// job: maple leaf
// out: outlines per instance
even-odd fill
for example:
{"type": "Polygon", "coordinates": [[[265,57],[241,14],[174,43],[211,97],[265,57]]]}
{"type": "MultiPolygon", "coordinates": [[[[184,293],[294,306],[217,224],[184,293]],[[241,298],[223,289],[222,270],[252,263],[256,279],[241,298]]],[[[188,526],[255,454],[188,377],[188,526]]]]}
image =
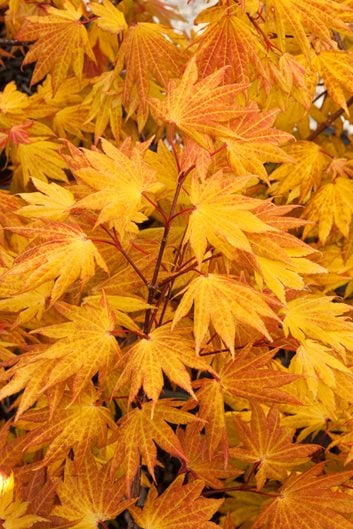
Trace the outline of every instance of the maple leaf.
{"type": "Polygon", "coordinates": [[[147,337],[140,340],[122,357],[120,364],[125,366],[113,391],[115,394],[120,387],[128,384],[130,388],[129,395],[129,402],[133,401],[142,387],[149,398],[156,404],[163,387],[163,372],[173,382],[195,397],[191,383],[190,376],[185,366],[205,371],[213,371],[205,360],[195,357],[194,342],[190,338],[185,328],[171,330],[171,325],[164,325],[152,331],[147,337]]]}
{"type": "Polygon", "coordinates": [[[315,191],[319,188],[323,174],[329,163],[329,159],[324,153],[321,147],[315,143],[303,141],[299,141],[289,145],[284,148],[288,155],[292,157],[295,161],[296,170],[293,170],[293,163],[283,163],[270,174],[269,179],[276,182],[272,184],[271,191],[275,194],[282,194],[286,196],[288,202],[292,202],[296,199],[299,198],[301,204],[306,203],[310,197],[313,191],[315,191]]]}
{"type": "Polygon", "coordinates": [[[161,87],[166,88],[170,79],[177,77],[181,74],[185,59],[182,51],[173,43],[178,37],[172,30],[155,23],[141,22],[130,27],[119,50],[117,58],[117,65],[120,69],[125,62],[126,70],[122,97],[129,116],[140,106],[142,115],[139,124],[140,129],[145,124],[148,108],[148,99],[151,94],[150,85],[152,80],[156,81],[161,87]]]}
{"type": "Polygon", "coordinates": [[[86,459],[78,472],[70,460],[66,461],[64,477],[63,481],[59,481],[57,485],[57,493],[62,504],[55,506],[51,514],[65,519],[71,522],[69,526],[73,529],[97,529],[99,522],[115,518],[119,514],[135,501],[135,499],[124,499],[124,480],[115,480],[110,477],[110,470],[107,465],[103,466],[98,465],[93,457],[86,459]]]}
{"type": "Polygon", "coordinates": [[[108,371],[119,357],[119,347],[111,332],[114,328],[114,316],[104,296],[101,302],[91,302],[79,307],[63,303],[57,304],[56,309],[64,316],[71,321],[65,323],[49,326],[35,330],[42,335],[56,339],[55,343],[46,347],[39,347],[12,359],[11,363],[15,364],[2,375],[1,379],[11,379],[5,386],[0,389],[0,399],[18,392],[24,389],[18,409],[17,417],[33,404],[42,393],[73,377],[71,388],[73,396],[72,401],[76,400],[91,378],[98,373],[100,381],[107,375],[108,371]]]}
{"type": "Polygon", "coordinates": [[[185,240],[190,242],[199,264],[201,263],[207,249],[207,242],[231,259],[235,248],[252,253],[251,247],[247,237],[247,233],[263,233],[267,231],[277,231],[258,218],[254,210],[263,202],[256,199],[244,196],[240,193],[255,181],[249,175],[235,178],[225,177],[221,171],[201,182],[196,178],[191,179],[190,201],[194,208],[189,217],[185,240]],[[213,221],[217,217],[217,224],[213,221]]]}
{"type": "Polygon", "coordinates": [[[51,302],[54,303],[68,288],[79,277],[83,286],[94,274],[95,263],[107,272],[107,266],[101,255],[94,244],[79,226],[52,221],[51,223],[43,223],[27,227],[10,227],[11,231],[33,240],[26,250],[15,259],[13,267],[0,276],[0,285],[16,278],[21,278],[22,284],[19,288],[19,294],[36,288],[50,280],[55,279],[51,294],[51,302]]]}
{"type": "Polygon", "coordinates": [[[287,32],[291,33],[295,38],[299,46],[305,55],[306,59],[310,64],[310,43],[309,36],[315,36],[328,46],[332,46],[331,34],[331,30],[346,33],[350,32],[347,22],[351,20],[353,12],[349,7],[334,0],[289,0],[269,0],[265,6],[271,16],[267,19],[273,21],[276,29],[279,47],[286,52],[286,40],[287,32]]]}
{"type": "Polygon", "coordinates": [[[35,84],[44,78],[46,74],[51,73],[53,92],[56,92],[68,73],[71,67],[77,77],[81,78],[85,53],[92,61],[96,60],[89,43],[87,32],[80,20],[82,15],[81,9],[76,9],[71,2],[65,0],[63,10],[52,7],[47,8],[47,16],[28,16],[16,37],[19,40],[38,41],[30,47],[23,64],[27,64],[37,61],[32,77],[31,84],[35,84]]]}
{"type": "Polygon", "coordinates": [[[268,340],[272,340],[264,321],[265,319],[278,320],[277,316],[266,302],[264,296],[250,287],[235,280],[230,276],[210,273],[206,275],[201,275],[192,280],[186,288],[174,316],[173,326],[191,310],[192,305],[194,305],[194,329],[196,354],[198,354],[209,327],[211,323],[234,357],[235,351],[234,346],[237,328],[250,328],[265,336],[268,340]]]}
{"type": "Polygon", "coordinates": [[[113,437],[117,442],[117,448],[112,463],[112,472],[123,466],[125,473],[126,486],[128,491],[139,467],[141,458],[155,481],[154,467],[157,463],[157,451],[156,444],[165,451],[177,458],[187,461],[178,438],[166,421],[176,424],[186,424],[200,420],[196,417],[178,409],[180,402],[170,399],[163,399],[158,401],[156,405],[152,402],[143,403],[140,408],[134,408],[119,420],[118,425],[119,432],[113,437]]]}
{"type": "Polygon", "coordinates": [[[336,378],[335,374],[337,370],[341,372],[348,377],[349,383],[353,382],[351,371],[345,366],[343,362],[336,357],[334,351],[313,340],[302,340],[302,344],[297,350],[295,355],[292,359],[289,368],[291,372],[298,374],[303,375],[307,386],[315,398],[318,398],[319,386],[319,381],[321,381],[330,388],[336,388],[336,378]]]}
{"type": "Polygon", "coordinates": [[[224,395],[226,400],[228,395],[231,397],[241,397],[251,401],[253,400],[271,404],[278,404],[279,402],[298,405],[300,401],[278,388],[288,384],[299,378],[295,375],[278,371],[268,366],[277,350],[270,350],[255,354],[250,354],[250,347],[245,347],[234,359],[226,363],[220,370],[218,374],[224,395]]]}
{"type": "Polygon", "coordinates": [[[191,472],[196,478],[204,480],[206,485],[213,488],[221,488],[225,485],[222,479],[230,478],[234,478],[243,473],[229,464],[225,465],[225,457],[223,451],[219,449],[210,459],[209,454],[208,445],[206,436],[200,433],[204,427],[204,423],[190,423],[185,429],[177,428],[177,435],[181,443],[182,447],[187,459],[187,470],[191,472]]]}
{"type": "Polygon", "coordinates": [[[346,350],[353,351],[353,324],[345,314],[351,310],[351,306],[343,303],[333,303],[333,297],[308,294],[288,302],[288,307],[284,309],[285,315],[283,322],[284,331],[286,336],[290,333],[293,337],[302,342],[307,338],[318,341],[332,348],[345,357],[346,350]]]}
{"type": "Polygon", "coordinates": [[[352,93],[353,73],[352,63],[353,55],[350,51],[336,50],[330,50],[328,51],[321,51],[319,55],[316,56],[317,66],[321,76],[324,80],[327,90],[333,100],[345,110],[347,114],[349,113],[346,102],[345,92],[352,93]]]}
{"type": "MultiPolygon", "coordinates": [[[[213,460],[221,442],[223,446],[227,446],[227,437],[226,424],[224,410],[225,403],[224,396],[224,389],[218,379],[203,379],[203,381],[194,381],[194,387],[198,388],[196,395],[199,407],[198,417],[205,421],[205,434],[207,445],[207,449],[208,461],[213,460]]],[[[194,406],[193,402],[190,406],[194,406]]]]}
{"type": "Polygon", "coordinates": [[[308,461],[309,456],[322,447],[314,444],[296,444],[292,442],[295,431],[280,427],[280,415],[278,409],[272,405],[266,416],[260,405],[251,404],[251,420],[249,425],[245,423],[237,417],[234,419],[241,441],[240,445],[229,449],[229,455],[241,460],[250,462],[256,464],[256,485],[258,490],[262,489],[267,479],[272,479],[283,481],[287,476],[287,472],[294,467],[302,464],[308,461]]]}
{"type": "Polygon", "coordinates": [[[271,203],[265,203],[256,210],[257,216],[268,225],[276,228],[276,232],[268,231],[264,233],[248,233],[247,237],[251,245],[258,267],[255,271],[255,278],[261,289],[264,282],[282,302],[286,303],[286,288],[299,290],[305,287],[305,274],[327,274],[327,269],[307,258],[314,253],[314,249],[286,231],[300,227],[304,221],[293,217],[284,216],[292,210],[292,206],[275,206],[271,203]]]}
{"type": "Polygon", "coordinates": [[[18,194],[23,199],[30,204],[19,209],[18,209],[17,213],[24,217],[35,218],[47,218],[58,221],[65,220],[69,215],[71,206],[73,206],[75,202],[73,194],[67,189],[54,183],[55,182],[48,184],[36,178],[32,177],[32,181],[34,185],[40,192],[22,193],[18,194]]]}
{"type": "MultiPolygon", "coordinates": [[[[17,317],[13,324],[14,328],[16,326],[22,325],[33,320],[38,323],[42,318],[43,314],[48,308],[48,302],[53,286],[53,282],[49,281],[28,292],[18,294],[14,294],[10,291],[8,292],[0,287],[0,294],[1,298],[5,293],[9,296],[5,299],[0,299],[0,310],[6,312],[17,313],[17,317]]],[[[18,285],[12,283],[11,287],[15,286],[14,291],[18,290],[18,285]]]]}
{"type": "Polygon", "coordinates": [[[234,104],[234,99],[247,88],[247,84],[241,83],[220,86],[224,78],[225,69],[218,70],[207,77],[198,81],[198,72],[195,58],[191,58],[180,81],[169,81],[166,97],[162,102],[154,99],[150,103],[160,120],[175,125],[188,136],[207,149],[207,136],[236,137],[236,135],[227,124],[239,114],[239,107],[234,104]]]}
{"type": "Polygon", "coordinates": [[[118,139],[122,126],[122,118],[123,114],[122,103],[122,80],[117,76],[113,70],[108,72],[103,72],[99,78],[95,82],[90,93],[85,98],[84,103],[89,109],[89,114],[85,121],[87,123],[95,119],[95,127],[94,131],[95,139],[95,144],[97,144],[99,139],[103,134],[109,124],[115,139],[118,139]]]}
{"type": "Polygon", "coordinates": [[[74,158],[72,162],[80,164],[72,169],[77,178],[96,190],[76,203],[76,208],[86,208],[100,211],[96,225],[108,222],[114,226],[123,240],[126,232],[137,233],[136,223],[148,220],[145,213],[151,210],[151,204],[143,197],[143,193],[158,192],[162,186],[157,180],[153,169],[147,165],[143,158],[144,151],[147,149],[147,145],[132,148],[130,153],[126,145],[117,149],[112,143],[102,139],[101,143],[104,153],[83,149],[83,162],[74,158]]]}
{"type": "MultiPolygon", "coordinates": [[[[217,379],[203,378],[194,382],[193,386],[197,388],[196,395],[199,408],[198,417],[205,421],[205,428],[208,450],[208,456],[211,461],[221,442],[224,448],[228,443],[228,438],[224,411],[225,403],[232,405],[234,399],[239,398],[246,399],[251,402],[259,401],[270,404],[286,403],[299,404],[298,400],[279,388],[284,385],[289,384],[297,379],[297,375],[275,371],[269,365],[274,354],[274,351],[265,351],[255,356],[250,353],[250,345],[237,353],[234,360],[224,363],[217,374],[217,379]]],[[[195,407],[195,402],[191,400],[190,407],[195,407]]]]}
{"type": "Polygon", "coordinates": [[[255,174],[260,176],[266,181],[268,181],[268,175],[262,164],[266,162],[291,162],[291,157],[283,150],[279,146],[293,139],[293,136],[285,132],[272,127],[274,121],[279,111],[275,109],[267,112],[259,110],[256,105],[250,105],[244,109],[244,113],[231,122],[231,127],[237,139],[227,138],[226,142],[228,149],[230,164],[238,174],[255,174]]]}
{"type": "Polygon", "coordinates": [[[20,172],[20,175],[15,174],[18,180],[22,181],[21,190],[29,183],[30,179],[34,176],[38,179],[47,182],[48,178],[54,179],[60,181],[67,181],[67,177],[65,173],[67,166],[65,162],[58,152],[58,144],[50,140],[43,137],[33,137],[26,143],[21,143],[16,146],[15,155],[15,159],[18,164],[17,172],[20,172]]]}
{"type": "Polygon", "coordinates": [[[322,475],[325,462],[316,465],[303,474],[292,474],[280,489],[278,497],[265,506],[263,511],[256,520],[250,529],[274,529],[280,527],[284,529],[296,529],[300,527],[310,527],[314,529],[353,529],[353,523],[341,515],[353,512],[352,497],[345,493],[331,490],[347,480],[352,476],[352,471],[333,473],[329,475],[322,475]]]}
{"type": "Polygon", "coordinates": [[[304,217],[315,222],[315,225],[307,225],[304,230],[303,237],[306,237],[315,230],[318,230],[319,238],[322,244],[325,244],[334,226],[336,226],[344,237],[348,237],[353,211],[352,201],[353,199],[353,183],[348,177],[339,177],[333,182],[327,183],[321,186],[306,207],[304,213],[304,217]]]}
{"type": "Polygon", "coordinates": [[[4,529],[26,529],[32,527],[37,522],[42,521],[46,521],[46,519],[35,514],[26,514],[29,502],[23,502],[19,499],[14,499],[14,476],[12,472],[9,477],[0,473],[0,516],[1,524],[4,529]]]}
{"type": "Polygon", "coordinates": [[[227,65],[224,79],[225,83],[241,82],[246,83],[257,74],[265,85],[267,76],[262,60],[267,54],[266,50],[257,33],[245,16],[242,16],[238,5],[218,5],[202,11],[195,20],[195,24],[207,24],[206,29],[195,38],[197,64],[199,68],[200,77],[204,77],[227,65]]]}
{"type": "Polygon", "coordinates": [[[91,9],[94,14],[99,17],[96,23],[98,27],[105,31],[117,34],[128,27],[123,13],[113,4],[109,0],[105,0],[101,3],[96,3],[92,4],[91,9]]]}
{"type": "Polygon", "coordinates": [[[1,387],[0,392],[0,400],[23,390],[18,405],[17,418],[27,409],[34,404],[41,394],[44,385],[55,363],[44,360],[33,363],[33,358],[38,351],[34,352],[33,351],[29,354],[24,354],[11,360],[16,364],[9,368],[6,373],[1,373],[1,382],[7,379],[11,379],[7,384],[1,387]]]}
{"type": "Polygon", "coordinates": [[[31,410],[24,414],[17,423],[17,427],[31,430],[26,436],[27,442],[24,448],[25,452],[33,452],[43,445],[47,446],[45,455],[39,466],[53,465],[59,466],[66,457],[71,449],[74,454],[75,469],[79,469],[84,460],[92,457],[92,448],[106,444],[108,433],[116,428],[108,409],[96,404],[98,394],[90,387],[87,391],[81,392],[79,402],[71,403],[69,398],[64,398],[56,408],[54,416],[50,417],[49,410],[45,408],[31,410]]]}
{"type": "Polygon", "coordinates": [[[179,475],[172,483],[164,493],[158,497],[157,489],[154,487],[150,489],[147,499],[142,510],[137,507],[130,507],[129,510],[139,526],[151,529],[184,529],[186,526],[191,529],[210,529],[218,527],[215,523],[208,521],[217,510],[224,500],[207,499],[200,496],[205,483],[199,479],[183,486],[184,475],[179,475]]]}
{"type": "Polygon", "coordinates": [[[114,315],[103,293],[100,302],[88,302],[79,306],[72,306],[62,302],[55,305],[56,310],[70,321],[43,327],[33,331],[49,338],[53,338],[57,341],[49,346],[44,352],[37,355],[35,360],[40,362],[43,360],[54,361],[54,366],[42,390],[43,391],[74,376],[73,387],[73,401],[77,398],[94,375],[98,372],[101,380],[107,375],[108,371],[119,356],[119,347],[115,338],[110,332],[114,330],[115,322],[114,315]]]}

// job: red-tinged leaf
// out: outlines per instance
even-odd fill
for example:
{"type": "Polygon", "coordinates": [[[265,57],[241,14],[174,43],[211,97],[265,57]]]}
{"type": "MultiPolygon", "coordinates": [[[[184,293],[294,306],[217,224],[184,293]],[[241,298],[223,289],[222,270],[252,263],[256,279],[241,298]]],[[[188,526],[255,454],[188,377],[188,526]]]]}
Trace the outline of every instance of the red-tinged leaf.
{"type": "Polygon", "coordinates": [[[226,125],[240,113],[239,107],[234,102],[235,98],[248,87],[245,83],[233,84],[220,86],[224,78],[225,69],[218,70],[204,79],[198,81],[198,72],[195,59],[191,59],[180,81],[169,81],[166,97],[162,102],[154,99],[151,103],[161,121],[176,125],[184,133],[206,148],[207,148],[207,137],[223,136],[228,137],[236,137],[236,134],[226,125]]]}
{"type": "Polygon", "coordinates": [[[92,449],[107,444],[108,434],[116,428],[108,409],[96,404],[98,394],[90,388],[85,392],[80,394],[80,402],[71,403],[68,397],[64,398],[55,410],[55,414],[51,418],[47,408],[30,410],[16,423],[16,427],[32,430],[26,435],[27,443],[23,450],[30,453],[43,445],[47,446],[45,454],[40,466],[54,465],[59,467],[70,451],[74,454],[75,467],[79,468],[84,460],[93,457],[92,449]]]}
{"type": "Polygon", "coordinates": [[[236,4],[230,5],[225,4],[212,7],[202,12],[196,19],[196,23],[207,24],[205,31],[196,37],[196,56],[199,69],[200,77],[204,77],[223,67],[227,66],[224,79],[226,83],[240,82],[245,83],[257,75],[266,87],[268,80],[262,59],[268,54],[258,34],[246,16],[242,16],[240,7],[236,4]]]}
{"type": "Polygon", "coordinates": [[[125,63],[126,69],[123,91],[123,102],[130,116],[137,108],[141,116],[140,126],[145,124],[148,110],[148,98],[151,92],[151,80],[157,82],[161,87],[166,88],[170,79],[179,76],[182,72],[183,65],[185,60],[183,53],[174,43],[178,36],[170,29],[155,23],[141,22],[130,27],[118,52],[117,62],[119,66],[125,63]]]}
{"type": "Polygon", "coordinates": [[[187,459],[187,470],[191,472],[195,477],[204,480],[207,486],[213,488],[223,488],[225,478],[235,478],[243,472],[225,461],[223,450],[219,449],[216,453],[209,457],[208,443],[205,435],[200,433],[204,426],[202,423],[192,423],[187,425],[186,429],[178,428],[177,435],[181,443],[182,447],[187,459]]]}
{"type": "Polygon", "coordinates": [[[94,376],[98,373],[100,381],[103,381],[119,357],[119,349],[116,339],[111,333],[114,328],[114,315],[103,295],[102,301],[87,303],[80,307],[72,306],[62,302],[56,306],[57,310],[70,321],[41,328],[35,331],[42,335],[56,340],[54,344],[27,353],[23,353],[18,359],[17,363],[7,371],[3,378],[12,379],[0,391],[0,399],[24,389],[18,411],[18,416],[35,402],[42,393],[60,384],[68,382],[71,378],[72,400],[76,400],[94,376]]]}
{"type": "Polygon", "coordinates": [[[80,21],[82,10],[74,7],[70,2],[66,1],[63,9],[57,9],[53,7],[48,7],[46,16],[38,16],[28,17],[15,38],[22,40],[37,41],[30,49],[25,58],[24,65],[37,61],[30,84],[35,84],[44,78],[46,74],[51,73],[53,92],[56,92],[66,77],[71,68],[77,77],[81,79],[85,53],[91,60],[95,61],[95,57],[90,46],[86,29],[80,21]]]}
{"type": "Polygon", "coordinates": [[[7,282],[18,278],[22,281],[17,293],[26,292],[35,288],[50,280],[56,279],[51,292],[51,302],[54,303],[70,286],[73,282],[80,278],[82,286],[94,275],[96,263],[102,270],[108,271],[106,263],[94,244],[79,226],[57,222],[43,223],[31,226],[21,227],[12,227],[8,229],[32,241],[28,248],[16,258],[12,267],[0,276],[0,287],[7,282]]]}
{"type": "Polygon", "coordinates": [[[214,523],[208,521],[217,510],[224,500],[207,499],[201,496],[202,490],[204,486],[204,482],[199,480],[183,485],[184,475],[179,475],[163,494],[158,497],[157,489],[153,487],[150,492],[142,510],[137,507],[130,507],[129,509],[138,525],[143,528],[148,529],[191,529],[212,529],[218,526],[214,523]]]}

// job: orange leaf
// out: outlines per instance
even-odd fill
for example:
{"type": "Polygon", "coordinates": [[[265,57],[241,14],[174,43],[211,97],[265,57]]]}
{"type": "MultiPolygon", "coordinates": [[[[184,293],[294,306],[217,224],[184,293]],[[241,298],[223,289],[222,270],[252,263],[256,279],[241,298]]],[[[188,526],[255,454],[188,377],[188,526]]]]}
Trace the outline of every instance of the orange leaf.
{"type": "Polygon", "coordinates": [[[184,475],[179,475],[163,494],[157,497],[157,489],[153,487],[150,491],[143,509],[132,507],[129,509],[138,525],[144,528],[153,529],[192,529],[210,529],[218,527],[215,523],[208,521],[217,510],[223,502],[223,500],[208,499],[200,496],[205,483],[199,479],[183,486],[184,475]]]}
{"type": "Polygon", "coordinates": [[[150,102],[161,120],[175,125],[183,132],[207,149],[207,136],[215,136],[236,137],[236,135],[227,124],[239,114],[239,108],[234,102],[235,98],[249,86],[243,83],[220,86],[224,78],[225,69],[218,70],[204,79],[198,81],[198,72],[195,57],[189,63],[180,81],[169,81],[166,97],[162,102],[154,99],[150,102]]]}
{"type": "Polygon", "coordinates": [[[309,527],[313,529],[353,529],[353,523],[345,518],[342,514],[348,514],[353,512],[352,497],[342,492],[330,490],[349,479],[353,475],[353,471],[334,473],[321,476],[325,463],[321,463],[302,474],[293,473],[280,489],[278,497],[267,505],[251,527],[251,529],[297,529],[301,527],[309,527]]]}
{"type": "Polygon", "coordinates": [[[249,286],[236,281],[229,275],[211,274],[201,275],[190,282],[175,313],[173,324],[175,326],[178,321],[189,312],[194,303],[194,330],[196,351],[198,354],[211,322],[216,331],[234,356],[235,352],[234,345],[236,334],[243,327],[252,329],[265,336],[271,341],[271,337],[266,327],[265,320],[278,320],[277,316],[266,302],[265,297],[249,286]]]}
{"type": "Polygon", "coordinates": [[[298,444],[292,443],[292,441],[295,430],[289,430],[280,427],[280,415],[278,409],[273,406],[266,415],[258,403],[251,406],[251,420],[250,424],[246,424],[237,417],[235,419],[236,426],[241,440],[240,445],[229,450],[230,456],[238,459],[256,464],[256,483],[258,491],[264,486],[266,479],[273,479],[282,481],[286,478],[288,470],[303,463],[307,462],[310,455],[322,447],[314,444],[298,444]]]}
{"type": "Polygon", "coordinates": [[[154,468],[157,463],[157,451],[156,444],[173,456],[185,461],[186,457],[179,440],[166,421],[176,424],[185,424],[200,420],[198,418],[177,408],[181,404],[171,399],[164,399],[158,401],[154,409],[152,419],[153,402],[143,403],[140,408],[135,408],[122,417],[118,423],[119,432],[114,438],[117,442],[117,448],[112,465],[112,472],[123,466],[125,473],[125,477],[128,491],[139,467],[141,458],[154,480],[154,468]]]}
{"type": "Polygon", "coordinates": [[[85,53],[91,60],[95,61],[95,57],[89,43],[87,32],[84,26],[80,21],[82,14],[81,9],[77,9],[67,0],[64,3],[64,9],[58,9],[51,7],[47,8],[48,15],[27,17],[16,38],[20,40],[38,40],[31,47],[26,56],[23,64],[28,64],[37,61],[30,84],[35,84],[44,78],[46,74],[51,73],[53,91],[56,92],[66,77],[71,67],[77,77],[81,78],[85,53]]]}

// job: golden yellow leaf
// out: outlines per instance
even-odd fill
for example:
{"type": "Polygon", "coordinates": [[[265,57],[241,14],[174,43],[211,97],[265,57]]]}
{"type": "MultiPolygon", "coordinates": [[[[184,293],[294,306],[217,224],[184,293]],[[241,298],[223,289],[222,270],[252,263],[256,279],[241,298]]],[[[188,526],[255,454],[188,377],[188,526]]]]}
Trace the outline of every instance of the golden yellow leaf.
{"type": "Polygon", "coordinates": [[[14,498],[14,476],[12,472],[9,477],[1,473],[0,474],[0,516],[1,524],[4,529],[26,529],[32,527],[37,522],[46,521],[46,519],[35,514],[26,514],[29,503],[14,498]]]}
{"type": "Polygon", "coordinates": [[[117,442],[116,450],[112,464],[112,470],[124,468],[127,490],[130,495],[130,486],[135,476],[141,462],[146,465],[151,476],[155,479],[154,468],[157,463],[157,451],[156,444],[168,453],[185,462],[186,458],[179,440],[172,428],[166,423],[185,424],[200,420],[193,415],[179,409],[180,402],[170,399],[160,399],[154,407],[154,402],[146,402],[128,412],[118,421],[118,432],[114,438],[117,442]]]}
{"type": "Polygon", "coordinates": [[[225,177],[222,173],[218,172],[201,183],[196,177],[192,179],[190,194],[190,200],[194,208],[190,215],[185,238],[191,245],[199,264],[201,263],[207,249],[207,242],[230,258],[232,257],[232,250],[236,248],[252,253],[251,247],[246,233],[263,233],[267,231],[276,231],[276,228],[267,225],[257,216],[255,210],[263,202],[243,195],[240,193],[253,183],[254,179],[248,175],[234,178],[225,177]]]}
{"type": "Polygon", "coordinates": [[[205,371],[213,371],[206,361],[195,355],[194,343],[190,335],[190,330],[184,328],[171,330],[170,324],[156,328],[145,338],[140,339],[122,358],[120,362],[124,368],[114,389],[114,393],[126,384],[130,386],[129,401],[133,401],[142,387],[148,397],[156,404],[163,387],[163,372],[170,381],[176,384],[195,397],[191,384],[190,375],[185,366],[205,371]]]}
{"type": "Polygon", "coordinates": [[[95,264],[107,272],[107,266],[101,255],[94,244],[78,226],[53,221],[26,227],[12,227],[11,231],[31,239],[32,242],[26,250],[16,258],[12,267],[0,276],[0,285],[12,278],[20,278],[23,284],[18,286],[18,293],[30,291],[50,280],[55,279],[51,294],[51,302],[54,303],[68,288],[74,282],[79,278],[83,286],[95,273],[95,264]]]}
{"type": "Polygon", "coordinates": [[[74,205],[75,201],[73,194],[62,186],[60,186],[53,182],[49,184],[36,178],[32,177],[32,181],[36,188],[40,192],[24,193],[20,194],[21,198],[30,204],[19,209],[17,213],[25,217],[34,218],[47,218],[58,221],[65,220],[70,214],[70,207],[74,205]]]}
{"type": "Polygon", "coordinates": [[[351,306],[343,303],[334,303],[332,297],[312,294],[308,294],[292,300],[288,302],[287,308],[283,309],[285,316],[283,322],[284,331],[286,336],[291,335],[302,343],[307,339],[315,340],[331,348],[345,358],[346,351],[353,351],[353,323],[345,314],[351,311],[351,306]]]}
{"type": "Polygon", "coordinates": [[[135,501],[135,499],[125,499],[123,480],[115,480],[110,477],[110,470],[108,466],[101,466],[96,463],[94,458],[90,457],[85,460],[79,472],[68,458],[66,462],[64,477],[63,481],[59,481],[57,487],[57,491],[61,504],[54,507],[51,514],[63,518],[71,523],[70,526],[73,529],[97,529],[99,522],[115,518],[119,514],[135,501]]]}
{"type": "Polygon", "coordinates": [[[115,5],[110,2],[110,0],[103,0],[103,3],[92,3],[91,9],[94,14],[99,17],[96,23],[100,29],[109,32],[116,34],[127,28],[127,24],[123,12],[118,9],[115,5]]]}
{"type": "MultiPolygon", "coordinates": [[[[90,186],[95,191],[76,203],[76,208],[85,208],[99,211],[97,225],[107,222],[116,229],[122,239],[128,232],[137,233],[136,224],[147,220],[146,213],[151,210],[151,204],[143,197],[143,193],[154,193],[159,191],[163,186],[157,181],[155,172],[144,160],[143,156],[147,146],[134,147],[130,151],[123,147],[117,149],[112,143],[102,139],[102,152],[85,149],[83,151],[83,160],[78,162],[78,166],[73,166],[73,172],[77,178],[90,186]]],[[[71,163],[77,163],[74,158],[71,163]]]]}
{"type": "Polygon", "coordinates": [[[116,427],[108,409],[97,404],[98,393],[90,386],[87,391],[81,392],[79,402],[71,403],[67,395],[62,400],[51,418],[48,408],[40,408],[27,411],[16,424],[20,428],[32,430],[26,436],[27,441],[23,449],[27,452],[31,452],[44,445],[46,446],[45,455],[39,466],[45,466],[49,465],[59,467],[67,456],[70,450],[74,457],[75,468],[79,469],[85,459],[93,458],[93,449],[107,444],[108,433],[114,431],[116,427]]]}
{"type": "Polygon", "coordinates": [[[339,177],[333,182],[323,184],[307,205],[304,212],[304,217],[313,222],[313,225],[308,224],[304,230],[304,237],[313,232],[318,231],[320,241],[325,244],[335,225],[344,237],[348,237],[353,211],[353,181],[346,177],[339,177]]]}
{"type": "Polygon", "coordinates": [[[346,50],[331,50],[319,52],[321,53],[316,56],[317,65],[319,72],[323,79],[328,92],[334,101],[348,113],[345,93],[352,94],[353,92],[353,53],[346,50]]]}
{"type": "Polygon", "coordinates": [[[201,275],[191,281],[186,288],[182,298],[176,310],[173,322],[173,326],[191,310],[192,305],[194,305],[194,329],[196,354],[200,351],[202,344],[211,323],[234,357],[235,352],[234,347],[235,338],[239,328],[245,327],[256,331],[271,341],[271,337],[264,322],[278,320],[276,315],[267,303],[265,298],[258,292],[248,285],[243,284],[229,276],[211,273],[206,275],[201,275]]]}

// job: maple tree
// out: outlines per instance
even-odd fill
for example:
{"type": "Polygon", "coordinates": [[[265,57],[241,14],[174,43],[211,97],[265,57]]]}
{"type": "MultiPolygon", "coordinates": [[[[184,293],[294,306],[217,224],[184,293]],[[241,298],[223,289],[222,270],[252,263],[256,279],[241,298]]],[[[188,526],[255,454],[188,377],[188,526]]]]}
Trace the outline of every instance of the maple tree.
{"type": "Polygon", "coordinates": [[[219,0],[212,3],[194,0],[199,12],[191,31],[185,31],[177,3],[160,0],[0,0],[1,31],[0,46],[1,72],[7,72],[14,60],[28,73],[25,86],[16,74],[0,86],[0,151],[3,174],[0,203],[0,528],[9,529],[31,528],[119,529],[353,529],[353,150],[352,145],[353,65],[353,0],[219,0]]]}

